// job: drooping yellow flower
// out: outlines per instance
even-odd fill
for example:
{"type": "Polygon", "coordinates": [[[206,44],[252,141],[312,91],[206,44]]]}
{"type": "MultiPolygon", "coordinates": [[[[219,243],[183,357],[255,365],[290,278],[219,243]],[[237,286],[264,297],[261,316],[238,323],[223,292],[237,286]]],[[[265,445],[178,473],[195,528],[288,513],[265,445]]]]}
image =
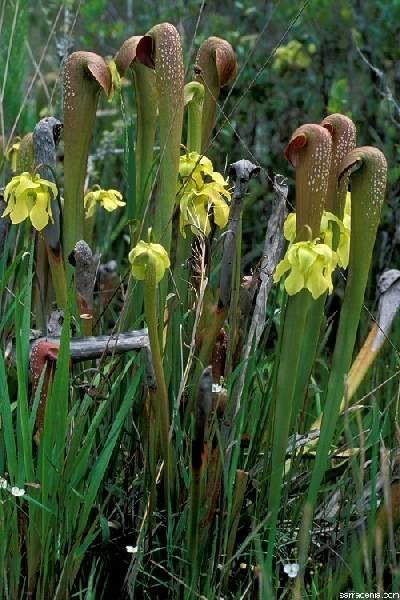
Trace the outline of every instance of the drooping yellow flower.
{"type": "Polygon", "coordinates": [[[98,186],[94,186],[92,190],[85,195],[84,200],[84,204],[86,212],[85,217],[89,218],[95,215],[96,207],[99,204],[105,208],[109,213],[117,209],[117,208],[126,204],[122,199],[122,195],[119,191],[112,189],[106,190],[102,189],[98,186]]]}
{"type": "MultiPolygon", "coordinates": [[[[325,243],[332,247],[333,239],[333,232],[330,223],[336,223],[339,229],[339,241],[336,249],[337,263],[340,267],[347,268],[349,262],[350,244],[350,226],[346,226],[344,220],[343,222],[330,212],[324,212],[321,223],[321,234],[325,243]]],[[[346,221],[349,225],[349,220],[346,221]]]]}
{"type": "Polygon", "coordinates": [[[8,150],[6,155],[7,159],[10,163],[11,170],[14,174],[17,170],[18,156],[19,154],[21,138],[20,137],[16,137],[13,142],[11,146],[8,150]]]}
{"type": "Polygon", "coordinates": [[[201,232],[206,236],[211,232],[210,217],[212,210],[215,224],[221,228],[227,224],[229,215],[229,203],[231,194],[227,187],[228,183],[220,173],[214,171],[212,163],[206,156],[201,157],[197,152],[192,152],[181,157],[179,171],[180,181],[178,185],[178,196],[180,207],[180,231],[185,238],[185,226],[190,225],[193,233],[197,235],[201,232]]]}
{"type": "Polygon", "coordinates": [[[107,61],[107,65],[110,71],[112,80],[111,89],[108,97],[109,101],[111,101],[113,97],[115,92],[121,88],[121,78],[116,65],[115,60],[111,59],[107,61]]]}
{"type": "Polygon", "coordinates": [[[131,267],[133,277],[139,280],[143,280],[146,279],[146,273],[151,260],[155,266],[157,284],[164,276],[165,272],[170,266],[170,262],[167,251],[165,249],[162,245],[141,240],[129,253],[128,257],[131,267]]]}
{"type": "Polygon", "coordinates": [[[24,172],[20,175],[14,176],[7,185],[4,192],[4,199],[7,205],[2,217],[9,216],[13,224],[20,223],[29,217],[34,228],[40,231],[50,222],[53,222],[51,206],[51,200],[57,196],[57,187],[55,183],[41,178],[39,174],[32,175],[28,172],[24,172]]]}
{"type": "MultiPolygon", "coordinates": [[[[347,268],[349,260],[351,223],[351,195],[349,191],[347,194],[343,222],[332,213],[328,211],[324,211],[321,219],[320,234],[321,240],[331,248],[333,243],[333,230],[332,223],[335,223],[339,230],[339,237],[335,251],[337,258],[337,263],[340,267],[347,268]]],[[[296,213],[293,212],[288,215],[284,224],[284,236],[291,244],[296,240],[296,213]]]]}
{"type": "Polygon", "coordinates": [[[188,188],[195,186],[200,187],[204,184],[204,176],[207,175],[211,176],[214,172],[212,162],[205,156],[201,156],[196,152],[191,152],[180,157],[179,171],[179,175],[183,180],[188,188]]]}
{"type": "Polygon", "coordinates": [[[315,300],[328,290],[331,293],[333,289],[332,280],[332,274],[337,262],[337,258],[331,247],[326,244],[314,240],[297,242],[290,245],[283,260],[278,264],[273,277],[275,283],[279,281],[284,274],[289,273],[285,280],[285,289],[289,295],[293,295],[304,289],[308,289],[315,300]]]}

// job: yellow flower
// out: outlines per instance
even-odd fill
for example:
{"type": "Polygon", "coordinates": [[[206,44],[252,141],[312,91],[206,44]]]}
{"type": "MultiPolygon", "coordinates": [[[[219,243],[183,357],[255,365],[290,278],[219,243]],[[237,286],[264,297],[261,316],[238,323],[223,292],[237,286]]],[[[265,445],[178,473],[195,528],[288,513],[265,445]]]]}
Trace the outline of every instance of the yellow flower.
{"type": "Polygon", "coordinates": [[[345,226],[344,222],[340,221],[336,216],[329,212],[324,212],[321,222],[321,234],[325,243],[332,247],[333,233],[330,223],[336,223],[339,229],[339,241],[336,249],[337,259],[337,264],[343,268],[347,268],[349,260],[350,244],[350,228],[345,226]]]}
{"type": "Polygon", "coordinates": [[[17,165],[20,146],[21,137],[15,137],[14,142],[8,150],[6,155],[11,167],[11,170],[14,174],[17,170],[17,165]]]}
{"type": "Polygon", "coordinates": [[[200,157],[200,155],[196,152],[191,152],[180,157],[179,172],[180,178],[184,179],[185,186],[192,187],[195,185],[199,188],[204,184],[204,175],[212,176],[214,172],[212,162],[205,156],[200,157]]]}
{"type": "Polygon", "coordinates": [[[111,89],[108,97],[109,101],[111,101],[114,95],[115,91],[120,89],[121,87],[121,78],[118,71],[115,61],[111,59],[107,61],[107,65],[110,71],[112,80],[111,89]]]}
{"type": "MultiPolygon", "coordinates": [[[[349,260],[351,224],[351,195],[349,191],[347,194],[343,220],[343,222],[331,212],[325,211],[322,216],[320,229],[321,239],[327,245],[332,248],[333,238],[333,229],[331,224],[335,222],[339,230],[339,238],[337,247],[335,251],[337,258],[337,263],[340,267],[347,268],[349,260]]],[[[289,213],[284,225],[284,236],[291,244],[296,240],[296,213],[289,213]]]]}
{"type": "Polygon", "coordinates": [[[86,218],[92,217],[95,213],[97,204],[102,205],[107,211],[111,212],[115,210],[120,206],[125,206],[126,202],[122,201],[122,195],[119,191],[112,189],[106,190],[102,189],[98,186],[94,186],[92,190],[85,195],[84,200],[84,204],[86,211],[86,218]]]}
{"type": "Polygon", "coordinates": [[[313,241],[307,241],[297,242],[290,245],[283,260],[277,266],[273,279],[275,283],[279,281],[284,274],[289,273],[285,280],[285,289],[289,295],[293,295],[297,293],[302,289],[308,289],[315,300],[328,290],[331,293],[333,289],[332,280],[332,274],[337,262],[337,257],[329,245],[313,241]]]}
{"type": "Polygon", "coordinates": [[[150,261],[154,262],[156,273],[156,282],[158,283],[164,276],[165,272],[170,266],[170,261],[167,253],[163,246],[157,243],[145,242],[141,240],[129,253],[128,258],[132,268],[132,273],[133,277],[139,280],[145,280],[148,267],[150,261]]]}
{"type": "Polygon", "coordinates": [[[7,205],[2,217],[9,216],[13,224],[20,223],[29,217],[34,228],[40,231],[47,225],[49,221],[53,222],[51,206],[51,200],[57,196],[57,188],[56,184],[45,179],[40,178],[39,174],[33,175],[24,171],[21,175],[14,176],[7,185],[4,192],[4,199],[7,205]]]}
{"type": "Polygon", "coordinates": [[[181,157],[179,170],[180,182],[178,186],[178,197],[180,205],[180,231],[185,238],[185,226],[190,225],[193,232],[198,235],[200,231],[207,236],[211,231],[210,220],[211,208],[214,216],[214,221],[221,229],[227,224],[229,215],[229,203],[231,194],[227,187],[227,182],[220,173],[213,171],[213,165],[207,157],[201,157],[197,152],[192,152],[181,157]]]}
{"type": "Polygon", "coordinates": [[[342,221],[333,214],[329,212],[324,212],[321,221],[321,234],[324,241],[326,243],[332,247],[332,237],[333,233],[330,223],[336,223],[339,229],[339,239],[336,251],[339,267],[347,268],[349,262],[350,246],[351,222],[351,195],[348,191],[346,199],[343,221],[342,221]]]}

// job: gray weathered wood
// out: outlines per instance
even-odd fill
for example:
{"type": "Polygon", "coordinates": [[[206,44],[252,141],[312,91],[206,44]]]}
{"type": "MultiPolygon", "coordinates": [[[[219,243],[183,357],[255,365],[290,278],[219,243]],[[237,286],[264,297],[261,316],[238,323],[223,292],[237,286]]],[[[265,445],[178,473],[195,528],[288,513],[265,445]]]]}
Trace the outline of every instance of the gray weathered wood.
{"type": "Polygon", "coordinates": [[[245,380],[250,352],[256,350],[264,330],[267,318],[267,307],[268,297],[273,284],[273,274],[277,265],[281,258],[283,253],[285,242],[283,235],[283,224],[287,215],[286,203],[288,191],[288,187],[283,176],[277,174],[274,179],[273,187],[275,191],[271,215],[268,223],[259,275],[260,285],[256,298],[256,302],[247,339],[243,352],[242,370],[236,387],[234,391],[234,416],[238,413],[245,380]]]}
{"type": "Polygon", "coordinates": [[[236,253],[236,242],[238,229],[241,219],[241,215],[243,208],[243,201],[247,192],[250,179],[259,172],[259,168],[248,160],[242,159],[230,165],[230,175],[234,182],[234,190],[228,224],[228,228],[224,238],[223,254],[221,264],[220,291],[220,300],[223,306],[228,306],[231,294],[233,269],[236,253]]]}
{"type": "MultiPolygon", "coordinates": [[[[63,126],[59,120],[53,117],[48,117],[39,121],[35,127],[33,133],[33,145],[34,149],[35,163],[38,167],[38,171],[41,177],[46,179],[55,183],[54,170],[55,172],[57,157],[56,150],[61,134],[63,126]]],[[[49,224],[44,228],[43,233],[49,245],[53,250],[58,248],[60,241],[60,211],[57,198],[53,198],[51,202],[52,213],[54,222],[49,224]]]]}
{"type": "MultiPolygon", "coordinates": [[[[147,383],[151,388],[155,388],[155,381],[153,365],[147,328],[139,330],[131,331],[114,335],[92,336],[70,339],[70,358],[73,363],[89,360],[97,359],[105,355],[120,354],[131,351],[144,351],[146,370],[147,383]]],[[[30,355],[36,345],[44,341],[60,344],[60,337],[53,336],[43,337],[36,337],[37,333],[35,331],[35,337],[31,341],[30,355]]],[[[8,360],[15,363],[15,342],[9,345],[6,354],[8,360]]]]}

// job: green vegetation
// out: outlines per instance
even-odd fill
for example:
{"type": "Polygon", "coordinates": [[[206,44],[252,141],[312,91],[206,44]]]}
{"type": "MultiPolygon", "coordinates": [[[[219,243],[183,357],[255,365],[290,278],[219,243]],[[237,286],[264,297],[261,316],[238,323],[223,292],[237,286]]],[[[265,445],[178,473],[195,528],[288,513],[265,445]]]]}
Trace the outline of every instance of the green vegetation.
{"type": "Polygon", "coordinates": [[[151,2],[139,9],[134,2],[40,2],[34,7],[26,0],[6,0],[0,10],[0,538],[0,599],[203,598],[209,599],[338,598],[341,592],[397,592],[400,588],[399,555],[400,496],[398,478],[399,329],[398,226],[400,103],[397,99],[399,50],[390,44],[400,18],[400,3],[311,0],[299,3],[237,1],[226,7],[213,2],[151,2]]]}

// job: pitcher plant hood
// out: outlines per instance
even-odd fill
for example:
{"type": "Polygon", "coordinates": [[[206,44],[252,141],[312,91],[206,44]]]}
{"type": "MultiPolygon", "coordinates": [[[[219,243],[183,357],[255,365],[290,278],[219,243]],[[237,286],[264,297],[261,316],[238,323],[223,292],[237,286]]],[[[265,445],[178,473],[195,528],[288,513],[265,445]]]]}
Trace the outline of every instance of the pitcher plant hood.
{"type": "Polygon", "coordinates": [[[216,108],[221,88],[227,85],[235,78],[237,71],[237,64],[235,52],[230,44],[226,40],[213,36],[206,39],[200,47],[197,55],[195,68],[196,80],[204,84],[205,92],[202,125],[202,149],[205,149],[209,141],[210,136],[215,124],[216,108]]]}
{"type": "Polygon", "coordinates": [[[338,179],[339,169],[342,162],[346,155],[356,147],[356,127],[352,120],[348,117],[339,113],[335,113],[326,117],[320,124],[329,131],[332,137],[332,158],[325,204],[325,208],[342,220],[345,206],[347,187],[347,178],[342,178],[339,185],[338,179]]]}
{"type": "Polygon", "coordinates": [[[65,256],[69,255],[77,241],[83,238],[84,206],[83,202],[84,186],[90,142],[94,125],[99,94],[103,90],[107,97],[111,93],[112,85],[112,75],[104,59],[95,53],[78,51],[72,54],[67,61],[64,71],[64,176],[65,180],[64,193],[64,234],[65,256]]]}
{"type": "Polygon", "coordinates": [[[296,221],[297,235],[304,236],[303,232],[306,227],[311,229],[313,239],[318,237],[328,184],[329,172],[331,163],[332,139],[327,129],[315,124],[305,124],[295,130],[285,150],[285,157],[296,169],[296,209],[297,217],[296,221]]]}

